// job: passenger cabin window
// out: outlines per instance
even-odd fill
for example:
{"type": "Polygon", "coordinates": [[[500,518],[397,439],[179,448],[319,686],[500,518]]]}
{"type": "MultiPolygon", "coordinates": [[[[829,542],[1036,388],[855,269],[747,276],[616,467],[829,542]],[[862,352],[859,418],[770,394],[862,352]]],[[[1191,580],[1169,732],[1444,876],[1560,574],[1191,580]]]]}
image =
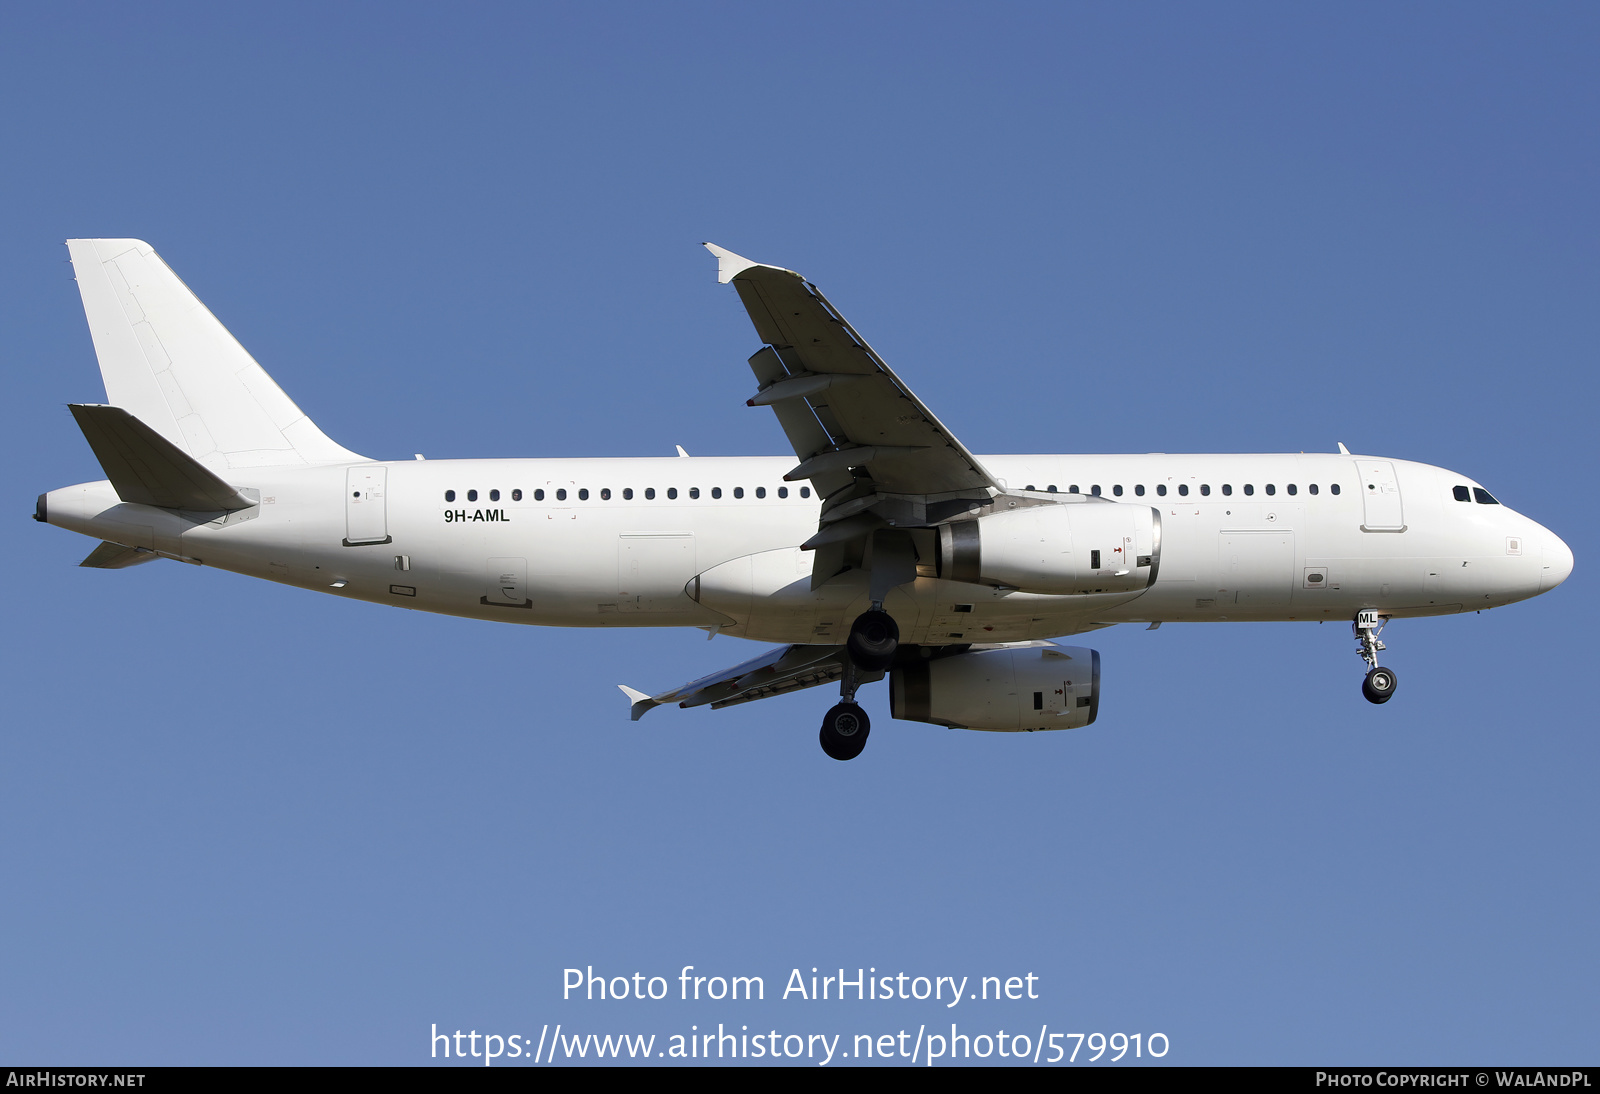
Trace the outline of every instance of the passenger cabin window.
{"type": "Polygon", "coordinates": [[[1464,485],[1458,485],[1453,488],[1453,498],[1458,502],[1471,502],[1471,497],[1470,492],[1468,487],[1464,485]]]}
{"type": "Polygon", "coordinates": [[[646,500],[654,500],[656,496],[656,492],[655,488],[646,488],[644,492],[644,496],[646,500]]]}
{"type": "Polygon", "coordinates": [[[1200,487],[1200,492],[1202,496],[1210,496],[1210,488],[1209,484],[1202,484],[1200,487]]]}
{"type": "Polygon", "coordinates": [[[534,490],[534,500],[539,501],[544,501],[546,496],[544,490],[542,488],[534,490]]]}
{"type": "Polygon", "coordinates": [[[808,487],[800,487],[800,496],[803,498],[809,498],[811,495],[811,489],[808,487]]]}
{"type": "Polygon", "coordinates": [[[1338,483],[1330,484],[1330,492],[1334,495],[1340,494],[1340,486],[1338,483]]]}
{"type": "Polygon", "coordinates": [[[1139,484],[1134,487],[1136,497],[1137,496],[1145,496],[1145,488],[1143,484],[1139,484]]]}
{"type": "Polygon", "coordinates": [[[1123,496],[1123,487],[1119,484],[1113,485],[1113,496],[1123,496]]]}
{"type": "Polygon", "coordinates": [[[1094,496],[1102,496],[1102,491],[1101,486],[1097,484],[1091,486],[1091,494],[1094,496]]]}
{"type": "Polygon", "coordinates": [[[589,500],[589,492],[588,488],[580,488],[578,492],[578,500],[589,500]]]}
{"type": "Polygon", "coordinates": [[[713,487],[711,490],[711,497],[714,499],[720,499],[722,496],[722,487],[713,487]]]}
{"type": "Polygon", "coordinates": [[[453,490],[446,490],[444,496],[445,500],[448,502],[454,502],[456,498],[456,492],[453,490]]]}
{"type": "Polygon", "coordinates": [[[568,493],[565,488],[561,488],[556,491],[556,497],[558,501],[563,501],[567,500],[568,493]]]}
{"type": "Polygon", "coordinates": [[[690,499],[699,499],[700,495],[700,488],[696,487],[689,488],[689,495],[690,499]]]}
{"type": "Polygon", "coordinates": [[[523,491],[520,489],[514,489],[512,492],[512,501],[521,501],[523,497],[523,491]]]}
{"type": "Polygon", "coordinates": [[[1319,488],[1317,484],[1309,484],[1308,489],[1309,493],[1314,496],[1319,493],[1319,488]]]}
{"type": "Polygon", "coordinates": [[[1474,487],[1473,492],[1475,499],[1478,504],[1496,505],[1500,503],[1487,491],[1480,487],[1474,487]]]}
{"type": "Polygon", "coordinates": [[[1058,492],[1057,486],[1055,484],[1051,484],[1047,486],[1047,492],[1054,493],[1058,492]]]}
{"type": "Polygon", "coordinates": [[[467,501],[474,501],[478,500],[478,492],[475,488],[467,492],[467,501]]]}
{"type": "Polygon", "coordinates": [[[755,490],[755,494],[757,498],[766,498],[766,487],[757,487],[755,490]]]}
{"type": "Polygon", "coordinates": [[[674,487],[672,488],[668,488],[667,493],[667,498],[670,500],[676,500],[678,496],[678,489],[674,487]]]}
{"type": "Polygon", "coordinates": [[[1156,486],[1157,496],[1166,496],[1168,492],[1168,487],[1164,484],[1160,484],[1156,486]]]}
{"type": "Polygon", "coordinates": [[[778,498],[787,498],[789,492],[787,487],[781,486],[777,489],[778,498]]]}
{"type": "Polygon", "coordinates": [[[612,493],[610,488],[601,488],[600,495],[601,500],[611,500],[612,493]]]}
{"type": "Polygon", "coordinates": [[[733,496],[738,499],[742,499],[744,496],[744,487],[735,487],[733,490],[733,496]]]}
{"type": "Polygon", "coordinates": [[[1080,488],[1077,484],[1069,485],[1068,492],[1074,494],[1080,494],[1080,488]]]}
{"type": "Polygon", "coordinates": [[[1276,492],[1275,484],[1268,484],[1264,487],[1265,493],[1269,496],[1274,496],[1276,492]]]}
{"type": "Polygon", "coordinates": [[[1187,484],[1180,484],[1178,488],[1179,494],[1181,496],[1188,496],[1189,492],[1189,488],[1187,484]]]}
{"type": "Polygon", "coordinates": [[[1287,495],[1294,496],[1297,494],[1297,486],[1294,484],[1288,484],[1286,488],[1287,495]]]}
{"type": "Polygon", "coordinates": [[[1245,484],[1243,488],[1244,494],[1247,496],[1254,496],[1254,489],[1253,484],[1245,484]]]}
{"type": "Polygon", "coordinates": [[[497,488],[490,491],[490,501],[496,501],[500,500],[500,492],[497,488]]]}
{"type": "MultiPolygon", "coordinates": [[[[1232,496],[1232,489],[1231,484],[1222,484],[1221,491],[1224,496],[1232,496]]],[[[1206,489],[1202,488],[1202,492],[1204,493],[1206,489]]]]}

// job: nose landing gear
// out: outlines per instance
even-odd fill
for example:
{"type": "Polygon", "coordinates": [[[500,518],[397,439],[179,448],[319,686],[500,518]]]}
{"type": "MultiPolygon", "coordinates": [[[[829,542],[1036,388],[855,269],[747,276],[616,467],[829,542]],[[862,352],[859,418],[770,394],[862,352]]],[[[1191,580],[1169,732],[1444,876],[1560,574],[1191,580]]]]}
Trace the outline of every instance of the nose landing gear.
{"type": "Polygon", "coordinates": [[[1382,704],[1392,698],[1397,686],[1397,677],[1393,670],[1379,667],[1377,654],[1387,648],[1377,637],[1388,621],[1375,610],[1368,609],[1359,612],[1352,626],[1359,646],[1358,653],[1370,667],[1362,685],[1362,694],[1372,704],[1382,704]]]}

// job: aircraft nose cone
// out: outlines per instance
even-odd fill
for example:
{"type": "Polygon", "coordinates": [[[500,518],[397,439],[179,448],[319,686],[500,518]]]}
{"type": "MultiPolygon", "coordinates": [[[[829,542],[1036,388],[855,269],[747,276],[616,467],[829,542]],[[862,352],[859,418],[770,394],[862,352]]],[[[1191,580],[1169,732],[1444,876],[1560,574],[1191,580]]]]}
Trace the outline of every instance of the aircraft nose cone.
{"type": "Polygon", "coordinates": [[[1558,537],[1553,534],[1548,534],[1543,549],[1543,565],[1540,582],[1540,593],[1560,585],[1571,573],[1574,562],[1573,555],[1569,547],[1558,537]]]}

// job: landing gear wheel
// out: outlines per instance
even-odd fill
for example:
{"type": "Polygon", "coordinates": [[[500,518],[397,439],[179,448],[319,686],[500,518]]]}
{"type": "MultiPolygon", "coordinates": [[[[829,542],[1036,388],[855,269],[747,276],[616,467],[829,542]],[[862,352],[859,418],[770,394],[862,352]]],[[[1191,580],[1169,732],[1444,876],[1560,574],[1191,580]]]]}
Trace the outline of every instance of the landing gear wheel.
{"type": "Polygon", "coordinates": [[[866,743],[870,730],[870,724],[867,714],[855,703],[840,703],[830,709],[824,719],[819,736],[819,741],[824,752],[831,758],[842,761],[853,759],[861,753],[866,743]]]}
{"type": "Polygon", "coordinates": [[[893,618],[885,611],[874,609],[863,613],[854,621],[847,642],[847,652],[854,663],[864,671],[877,672],[889,669],[898,646],[899,630],[893,618]]]}
{"type": "Polygon", "coordinates": [[[1380,704],[1387,702],[1393,695],[1397,686],[1397,677],[1392,669],[1376,667],[1369,671],[1362,685],[1363,696],[1371,703],[1380,704]]]}

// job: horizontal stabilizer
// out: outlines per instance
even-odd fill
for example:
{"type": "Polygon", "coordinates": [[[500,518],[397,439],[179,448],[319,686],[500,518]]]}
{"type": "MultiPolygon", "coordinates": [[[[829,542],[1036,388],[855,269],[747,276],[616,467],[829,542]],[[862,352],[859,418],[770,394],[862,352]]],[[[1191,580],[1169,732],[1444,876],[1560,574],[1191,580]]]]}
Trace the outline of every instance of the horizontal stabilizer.
{"type": "Polygon", "coordinates": [[[127,568],[161,557],[152,551],[141,548],[128,547],[120,544],[109,542],[101,542],[78,566],[86,568],[116,569],[127,568]]]}
{"type": "Polygon", "coordinates": [[[201,511],[249,509],[254,503],[156,431],[118,406],[71,404],[70,409],[121,501],[165,508],[201,511]]]}

